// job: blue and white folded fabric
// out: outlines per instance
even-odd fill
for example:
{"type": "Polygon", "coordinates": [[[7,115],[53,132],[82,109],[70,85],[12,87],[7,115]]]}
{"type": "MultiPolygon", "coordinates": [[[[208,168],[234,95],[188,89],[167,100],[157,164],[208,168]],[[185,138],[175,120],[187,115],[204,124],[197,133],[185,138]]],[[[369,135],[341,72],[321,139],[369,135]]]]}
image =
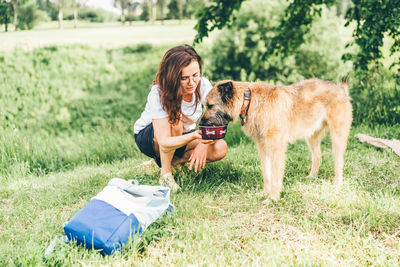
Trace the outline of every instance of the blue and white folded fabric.
{"type": "Polygon", "coordinates": [[[113,178],[103,190],[89,201],[64,227],[64,231],[69,240],[76,240],[77,243],[85,246],[90,249],[95,249],[100,251],[100,253],[109,255],[118,250],[122,250],[129,240],[133,240],[149,227],[152,223],[161,217],[167,212],[172,212],[174,208],[170,201],[170,188],[161,186],[140,185],[136,182],[128,181],[118,178],[113,178]]]}

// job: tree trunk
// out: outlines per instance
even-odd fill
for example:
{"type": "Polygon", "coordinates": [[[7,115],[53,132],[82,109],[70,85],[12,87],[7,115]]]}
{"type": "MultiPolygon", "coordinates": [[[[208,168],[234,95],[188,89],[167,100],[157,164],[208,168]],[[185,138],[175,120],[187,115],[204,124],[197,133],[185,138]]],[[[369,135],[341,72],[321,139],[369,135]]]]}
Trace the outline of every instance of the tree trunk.
{"type": "Polygon", "coordinates": [[[17,20],[18,14],[17,9],[18,5],[18,1],[16,0],[17,1],[13,1],[12,4],[13,9],[14,21],[14,30],[17,31],[17,27],[18,19],[17,20]]]}
{"type": "Polygon", "coordinates": [[[125,18],[124,9],[121,9],[121,21],[124,26],[125,23],[125,18]]]}
{"type": "Polygon", "coordinates": [[[78,7],[74,7],[73,13],[74,15],[74,28],[77,28],[78,20],[78,7]]]}
{"type": "Polygon", "coordinates": [[[63,29],[63,12],[61,7],[59,7],[58,13],[59,29],[63,29]]]}
{"type": "Polygon", "coordinates": [[[164,22],[164,5],[162,5],[161,7],[160,5],[161,19],[161,23],[163,26],[164,22]]]}
{"type": "Polygon", "coordinates": [[[5,32],[8,32],[8,26],[9,18],[8,9],[9,7],[7,3],[6,2],[6,6],[4,8],[4,18],[5,32]]]}
{"type": "Polygon", "coordinates": [[[156,19],[156,5],[153,0],[151,0],[151,19],[152,23],[155,23],[156,19]]]}
{"type": "Polygon", "coordinates": [[[177,0],[178,7],[179,13],[179,20],[181,23],[182,15],[182,1],[181,0],[177,0]]]}

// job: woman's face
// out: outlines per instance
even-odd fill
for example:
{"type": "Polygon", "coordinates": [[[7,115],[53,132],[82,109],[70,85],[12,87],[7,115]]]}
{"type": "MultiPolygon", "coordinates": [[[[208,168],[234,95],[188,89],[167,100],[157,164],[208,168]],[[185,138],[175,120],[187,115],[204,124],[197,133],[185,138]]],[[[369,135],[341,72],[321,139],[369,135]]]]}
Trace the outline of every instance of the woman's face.
{"type": "Polygon", "coordinates": [[[195,91],[200,80],[200,69],[199,64],[197,61],[193,60],[189,65],[183,68],[182,69],[182,75],[180,83],[180,85],[182,89],[183,95],[192,95],[195,91]]]}

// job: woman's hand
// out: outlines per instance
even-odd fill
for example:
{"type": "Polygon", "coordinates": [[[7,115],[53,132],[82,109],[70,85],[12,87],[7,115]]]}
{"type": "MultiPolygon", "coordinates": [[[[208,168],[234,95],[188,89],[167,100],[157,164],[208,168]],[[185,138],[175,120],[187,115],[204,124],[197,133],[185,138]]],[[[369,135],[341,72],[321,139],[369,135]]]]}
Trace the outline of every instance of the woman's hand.
{"type": "Polygon", "coordinates": [[[197,130],[192,133],[193,139],[193,140],[197,139],[201,139],[199,141],[204,144],[213,144],[217,141],[215,140],[210,140],[202,139],[201,131],[199,130],[197,130]]]}
{"type": "Polygon", "coordinates": [[[205,167],[206,162],[207,158],[207,153],[208,145],[201,142],[194,148],[192,153],[189,159],[190,163],[189,169],[191,170],[194,164],[195,170],[194,168],[195,172],[205,167]]]}

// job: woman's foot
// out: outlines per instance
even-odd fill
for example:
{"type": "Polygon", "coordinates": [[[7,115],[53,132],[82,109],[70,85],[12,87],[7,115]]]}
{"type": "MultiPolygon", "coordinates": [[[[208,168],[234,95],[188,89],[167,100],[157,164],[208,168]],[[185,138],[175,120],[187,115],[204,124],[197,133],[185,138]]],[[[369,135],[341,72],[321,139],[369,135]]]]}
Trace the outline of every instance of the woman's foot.
{"type": "Polygon", "coordinates": [[[160,176],[159,183],[164,186],[166,186],[170,188],[171,192],[175,193],[176,192],[180,189],[180,186],[176,183],[172,174],[170,172],[160,176]]]}

